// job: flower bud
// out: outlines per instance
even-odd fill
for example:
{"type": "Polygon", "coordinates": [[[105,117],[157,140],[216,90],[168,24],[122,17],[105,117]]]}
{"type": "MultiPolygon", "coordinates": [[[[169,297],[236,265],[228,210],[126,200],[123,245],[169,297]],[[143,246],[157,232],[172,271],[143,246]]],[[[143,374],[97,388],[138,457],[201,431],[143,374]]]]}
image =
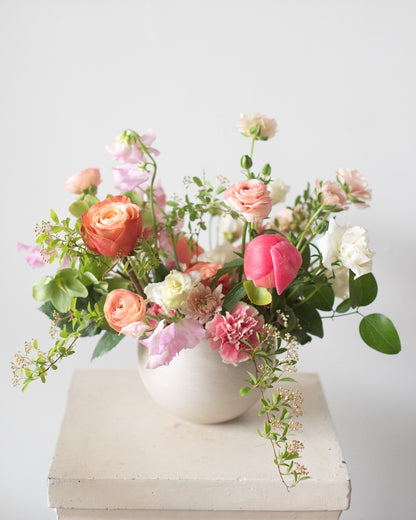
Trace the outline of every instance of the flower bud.
{"type": "Polygon", "coordinates": [[[243,169],[248,170],[252,167],[252,159],[247,155],[243,155],[240,162],[241,166],[243,169]]]}
{"type": "Polygon", "coordinates": [[[268,163],[263,167],[262,174],[265,177],[269,177],[271,174],[271,167],[269,163],[268,163]]]}

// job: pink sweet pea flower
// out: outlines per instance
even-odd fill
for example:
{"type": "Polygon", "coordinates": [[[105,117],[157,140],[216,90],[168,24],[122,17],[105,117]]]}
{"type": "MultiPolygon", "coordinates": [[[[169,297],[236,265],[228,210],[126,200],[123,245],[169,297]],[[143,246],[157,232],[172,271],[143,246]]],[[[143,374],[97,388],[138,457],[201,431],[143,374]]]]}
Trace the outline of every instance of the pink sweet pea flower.
{"type": "Polygon", "coordinates": [[[149,359],[145,368],[153,369],[164,365],[168,365],[179,352],[184,349],[193,348],[202,340],[205,335],[205,331],[202,325],[196,320],[184,319],[176,323],[172,323],[164,328],[165,323],[164,319],[159,323],[153,334],[149,338],[138,341],[149,349],[149,359]]]}
{"type": "Polygon", "coordinates": [[[124,334],[125,335],[136,339],[139,338],[145,334],[149,328],[150,327],[143,322],[141,321],[137,321],[135,322],[128,324],[130,325],[125,326],[120,330],[120,334],[124,334]]]}
{"type": "Polygon", "coordinates": [[[135,190],[139,186],[143,185],[143,184],[148,182],[152,175],[150,172],[148,172],[142,168],[140,168],[135,164],[133,165],[129,163],[123,163],[119,166],[112,169],[113,174],[115,183],[115,187],[122,193],[135,190]]]}
{"type": "Polygon", "coordinates": [[[217,313],[212,320],[206,324],[206,337],[209,342],[212,349],[218,349],[221,356],[224,362],[236,365],[249,359],[251,350],[259,347],[260,343],[256,333],[262,333],[264,325],[264,319],[255,308],[243,302],[238,302],[230,312],[226,312],[225,316],[217,313]]]}
{"type": "Polygon", "coordinates": [[[27,251],[28,253],[25,258],[27,262],[31,268],[36,268],[44,266],[46,262],[50,257],[51,253],[45,254],[43,258],[41,255],[41,250],[39,246],[31,246],[20,243],[17,243],[17,250],[20,252],[27,251]]]}
{"type": "MultiPolygon", "coordinates": [[[[121,141],[116,139],[116,141],[111,145],[105,147],[107,152],[112,155],[114,159],[123,163],[127,163],[132,164],[137,162],[142,163],[147,162],[148,158],[141,148],[139,143],[133,142],[129,145],[125,140],[121,141]]],[[[155,156],[158,156],[160,152],[150,146],[155,141],[156,135],[153,129],[148,129],[140,138],[143,144],[148,148],[148,152],[155,156]]]]}
{"type": "Polygon", "coordinates": [[[285,238],[276,234],[263,234],[256,237],[250,242],[246,246],[244,257],[244,269],[247,279],[251,279],[257,287],[271,288],[276,287],[278,294],[282,293],[294,279],[302,263],[302,257],[298,249],[294,246],[285,238]]]}

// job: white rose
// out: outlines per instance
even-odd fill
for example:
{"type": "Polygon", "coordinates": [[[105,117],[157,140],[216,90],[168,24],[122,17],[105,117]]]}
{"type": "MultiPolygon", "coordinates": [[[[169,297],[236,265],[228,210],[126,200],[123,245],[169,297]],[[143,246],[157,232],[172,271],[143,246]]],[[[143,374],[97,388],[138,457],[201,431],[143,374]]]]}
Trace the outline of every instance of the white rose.
{"type": "Polygon", "coordinates": [[[186,301],[190,293],[202,276],[199,272],[192,272],[187,274],[177,271],[173,271],[165,278],[164,282],[152,283],[145,287],[144,291],[147,297],[152,301],[162,306],[165,311],[179,310],[186,301]]]}
{"type": "Polygon", "coordinates": [[[284,183],[281,179],[272,178],[267,187],[271,193],[271,197],[274,205],[285,201],[286,195],[289,191],[290,187],[284,183]]]}
{"type": "Polygon", "coordinates": [[[323,257],[323,265],[328,269],[332,269],[332,265],[338,260],[342,266],[353,271],[356,276],[358,277],[371,271],[372,265],[372,258],[374,254],[368,247],[369,240],[364,228],[357,226],[339,226],[333,217],[329,223],[329,227],[327,233],[317,241],[318,248],[320,249],[323,257]]]}

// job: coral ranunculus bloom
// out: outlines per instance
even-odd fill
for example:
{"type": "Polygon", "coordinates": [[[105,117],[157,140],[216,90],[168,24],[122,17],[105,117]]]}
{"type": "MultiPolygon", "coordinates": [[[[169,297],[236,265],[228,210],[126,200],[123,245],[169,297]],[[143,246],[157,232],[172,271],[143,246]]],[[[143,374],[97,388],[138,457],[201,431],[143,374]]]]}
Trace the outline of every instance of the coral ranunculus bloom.
{"type": "Polygon", "coordinates": [[[119,332],[125,327],[133,323],[140,321],[144,314],[146,305],[142,297],[126,289],[115,289],[108,294],[104,306],[104,311],[105,317],[110,327],[119,332]]]}
{"type": "Polygon", "coordinates": [[[298,249],[285,238],[276,234],[264,234],[256,237],[250,242],[246,246],[244,257],[244,269],[247,279],[253,280],[254,284],[258,287],[271,288],[276,287],[278,294],[282,293],[294,279],[302,263],[302,257],[298,249]]]}
{"type": "Polygon", "coordinates": [[[111,258],[128,255],[133,250],[142,231],[142,219],[139,206],[131,202],[129,198],[124,196],[112,196],[90,207],[82,216],[82,225],[81,232],[83,240],[91,251],[98,253],[111,258]]]}

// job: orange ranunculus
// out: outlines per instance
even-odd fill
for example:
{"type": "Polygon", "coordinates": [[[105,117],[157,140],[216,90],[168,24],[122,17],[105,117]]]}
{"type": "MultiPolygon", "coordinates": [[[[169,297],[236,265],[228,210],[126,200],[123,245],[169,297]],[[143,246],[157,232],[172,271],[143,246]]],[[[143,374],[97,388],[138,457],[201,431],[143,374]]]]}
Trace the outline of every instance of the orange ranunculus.
{"type": "Polygon", "coordinates": [[[82,216],[82,226],[81,231],[83,240],[91,251],[110,257],[124,256],[129,254],[134,248],[138,238],[142,231],[142,219],[139,206],[131,202],[129,198],[124,196],[112,196],[90,207],[82,216]]]}
{"type": "MultiPolygon", "coordinates": [[[[183,273],[188,273],[192,271],[199,271],[202,275],[201,283],[207,286],[209,286],[213,278],[216,274],[219,269],[223,267],[221,263],[199,261],[191,264],[183,273]]],[[[220,277],[217,283],[223,285],[223,292],[224,294],[228,292],[230,288],[230,277],[228,272],[220,277]]]]}
{"type": "Polygon", "coordinates": [[[125,327],[135,322],[140,321],[144,314],[146,305],[142,297],[126,289],[115,289],[108,294],[104,306],[104,311],[105,317],[110,327],[119,332],[125,327]]]}
{"type": "Polygon", "coordinates": [[[175,246],[177,257],[179,262],[184,264],[189,265],[193,256],[201,255],[205,250],[194,241],[185,236],[181,236],[178,240],[175,246]]]}

